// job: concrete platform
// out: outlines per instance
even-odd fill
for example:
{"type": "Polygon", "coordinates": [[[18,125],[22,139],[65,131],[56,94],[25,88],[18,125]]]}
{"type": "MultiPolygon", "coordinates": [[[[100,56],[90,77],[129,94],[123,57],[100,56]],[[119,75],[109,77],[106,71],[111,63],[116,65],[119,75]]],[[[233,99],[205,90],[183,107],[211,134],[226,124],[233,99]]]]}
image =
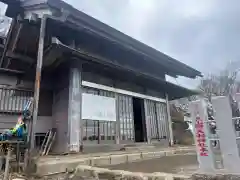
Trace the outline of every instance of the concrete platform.
{"type": "Polygon", "coordinates": [[[167,156],[171,156],[177,154],[195,153],[195,147],[177,147],[173,148],[161,148],[144,151],[138,152],[140,151],[122,151],[106,153],[81,154],[75,155],[44,157],[40,158],[36,163],[36,170],[35,174],[39,176],[43,176],[56,174],[68,172],[73,171],[78,167],[82,166],[99,167],[122,164],[130,163],[149,159],[153,159],[162,157],[167,156]]]}

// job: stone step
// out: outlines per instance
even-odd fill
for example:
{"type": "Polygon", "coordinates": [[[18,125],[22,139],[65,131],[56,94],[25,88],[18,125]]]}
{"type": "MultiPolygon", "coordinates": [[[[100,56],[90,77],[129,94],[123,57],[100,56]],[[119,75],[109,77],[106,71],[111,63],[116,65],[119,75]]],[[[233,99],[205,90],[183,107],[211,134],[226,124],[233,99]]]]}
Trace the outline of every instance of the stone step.
{"type": "Polygon", "coordinates": [[[146,145],[132,146],[126,146],[128,145],[124,146],[123,150],[124,149],[126,151],[133,151],[137,150],[142,151],[147,150],[154,149],[157,147],[153,145],[146,145]]]}

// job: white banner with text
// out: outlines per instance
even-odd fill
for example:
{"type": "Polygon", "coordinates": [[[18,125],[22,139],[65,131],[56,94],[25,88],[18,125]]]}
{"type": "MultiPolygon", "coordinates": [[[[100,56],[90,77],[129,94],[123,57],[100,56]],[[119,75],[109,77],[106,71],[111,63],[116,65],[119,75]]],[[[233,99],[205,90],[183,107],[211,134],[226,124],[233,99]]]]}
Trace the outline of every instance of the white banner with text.
{"type": "Polygon", "coordinates": [[[90,120],[109,121],[116,121],[116,104],[115,98],[96,95],[83,93],[82,96],[82,119],[90,120]]]}

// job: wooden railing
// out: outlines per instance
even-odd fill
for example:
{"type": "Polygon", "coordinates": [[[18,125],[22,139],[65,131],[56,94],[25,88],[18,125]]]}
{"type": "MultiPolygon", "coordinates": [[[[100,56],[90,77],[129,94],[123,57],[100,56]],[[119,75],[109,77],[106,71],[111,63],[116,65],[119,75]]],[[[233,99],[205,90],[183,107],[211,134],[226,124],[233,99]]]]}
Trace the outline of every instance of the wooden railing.
{"type": "Polygon", "coordinates": [[[28,90],[23,90],[19,89],[11,88],[0,87],[0,113],[19,113],[23,111],[24,107],[29,99],[29,98],[33,96],[33,92],[28,90]]]}

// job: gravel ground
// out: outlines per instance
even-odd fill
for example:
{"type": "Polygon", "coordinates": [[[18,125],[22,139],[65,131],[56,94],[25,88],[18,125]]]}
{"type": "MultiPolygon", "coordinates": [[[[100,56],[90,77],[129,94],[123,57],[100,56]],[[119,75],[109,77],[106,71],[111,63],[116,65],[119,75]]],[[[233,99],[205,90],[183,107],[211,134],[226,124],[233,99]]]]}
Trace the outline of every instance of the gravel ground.
{"type": "MultiPolygon", "coordinates": [[[[23,175],[16,173],[11,173],[10,172],[9,177],[10,180],[19,178],[20,179],[26,179],[23,175]]],[[[0,179],[2,180],[4,176],[4,172],[0,172],[0,179]]]]}
{"type": "MultiPolygon", "coordinates": [[[[197,167],[198,169],[197,157],[194,155],[174,155],[176,156],[163,157],[161,158],[148,160],[126,164],[122,164],[111,166],[107,166],[103,168],[107,168],[117,170],[123,170],[135,172],[143,172],[147,173],[160,172],[172,173],[190,175],[197,171],[197,167]]],[[[40,180],[46,179],[53,180],[62,180],[66,179],[64,174],[62,175],[58,175],[55,177],[47,177],[49,178],[37,179],[40,180]]],[[[10,175],[11,179],[18,178],[27,179],[25,178],[19,174],[12,174],[10,175]]],[[[0,179],[3,179],[3,173],[0,172],[0,179]]],[[[32,180],[35,178],[29,178],[32,180]]]]}
{"type": "Polygon", "coordinates": [[[122,164],[111,166],[107,166],[107,168],[117,170],[123,170],[135,172],[143,172],[147,173],[160,172],[172,173],[185,174],[190,174],[194,173],[197,169],[198,168],[197,157],[194,155],[175,155],[177,156],[162,157],[162,158],[147,160],[139,162],[135,162],[127,164],[122,164]]]}

